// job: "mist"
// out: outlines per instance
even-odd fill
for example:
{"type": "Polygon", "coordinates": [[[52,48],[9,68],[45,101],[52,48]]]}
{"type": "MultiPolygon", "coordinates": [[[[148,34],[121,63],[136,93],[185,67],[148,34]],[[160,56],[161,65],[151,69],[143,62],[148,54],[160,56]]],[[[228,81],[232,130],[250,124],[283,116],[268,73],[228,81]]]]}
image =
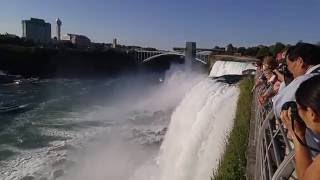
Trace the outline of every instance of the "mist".
{"type": "Polygon", "coordinates": [[[185,72],[183,66],[179,65],[172,65],[170,69],[165,73],[164,78],[160,76],[157,83],[150,85],[147,79],[151,75],[124,76],[117,79],[119,85],[113,86],[113,92],[111,98],[106,99],[106,104],[94,112],[91,112],[86,119],[97,119],[111,121],[112,125],[89,140],[87,147],[76,153],[68,157],[77,163],[71,168],[66,173],[63,179],[74,179],[85,180],[90,179],[97,180],[108,179],[117,180],[130,179],[143,167],[149,163],[154,165],[159,152],[159,149],[170,122],[172,113],[177,106],[191,88],[206,76],[203,74],[192,72],[185,72]]]}

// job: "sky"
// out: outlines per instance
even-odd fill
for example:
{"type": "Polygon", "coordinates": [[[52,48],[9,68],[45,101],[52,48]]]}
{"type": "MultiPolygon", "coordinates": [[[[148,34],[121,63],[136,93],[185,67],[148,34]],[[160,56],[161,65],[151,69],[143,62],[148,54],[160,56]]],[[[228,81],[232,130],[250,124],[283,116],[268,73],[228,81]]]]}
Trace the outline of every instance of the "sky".
{"type": "Polygon", "coordinates": [[[118,42],[125,45],[136,45],[146,47],[154,47],[160,49],[170,49],[174,47],[184,47],[186,41],[193,41],[197,43],[197,47],[204,48],[212,48],[216,46],[225,46],[230,43],[236,46],[243,46],[248,47],[262,44],[269,45],[279,42],[287,44],[294,44],[301,40],[305,42],[315,43],[320,41],[320,0],[156,0],[42,0],[1,0],[0,7],[0,33],[6,32],[22,36],[21,20],[32,17],[43,19],[51,24],[53,38],[55,34],[55,20],[59,17],[62,21],[62,34],[73,33],[86,35],[94,42],[100,42],[111,43],[113,38],[117,38],[118,42]]]}

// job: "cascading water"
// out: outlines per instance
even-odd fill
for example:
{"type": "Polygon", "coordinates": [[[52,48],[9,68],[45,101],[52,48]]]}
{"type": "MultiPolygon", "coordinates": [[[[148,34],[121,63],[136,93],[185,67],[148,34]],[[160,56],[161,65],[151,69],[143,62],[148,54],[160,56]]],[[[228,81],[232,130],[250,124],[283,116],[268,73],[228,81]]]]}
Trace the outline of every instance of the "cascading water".
{"type": "Polygon", "coordinates": [[[231,86],[208,79],[205,79],[197,85],[189,92],[181,103],[176,109],[171,118],[169,130],[161,147],[160,164],[160,180],[167,180],[209,179],[212,169],[217,167],[219,159],[224,150],[226,139],[232,127],[233,123],[234,114],[236,106],[236,100],[238,96],[238,90],[235,86],[231,86]]]}
{"type": "Polygon", "coordinates": [[[249,69],[255,69],[257,68],[250,63],[248,62],[244,62],[226,61],[216,61],[211,69],[209,77],[217,77],[225,75],[242,75],[242,72],[249,69]]]}
{"type": "MultiPolygon", "coordinates": [[[[139,170],[132,179],[136,180],[140,179],[151,180],[182,180],[209,179],[213,173],[218,167],[219,161],[225,149],[227,138],[233,126],[233,122],[236,108],[236,103],[239,93],[237,86],[217,81],[210,78],[205,78],[191,89],[176,108],[171,117],[169,128],[161,147],[155,165],[150,165],[150,163],[139,170]]],[[[210,74],[213,75],[242,74],[242,71],[251,68],[249,63],[227,62],[217,62],[214,66],[210,74]],[[221,72],[213,72],[220,68],[221,72]]]]}

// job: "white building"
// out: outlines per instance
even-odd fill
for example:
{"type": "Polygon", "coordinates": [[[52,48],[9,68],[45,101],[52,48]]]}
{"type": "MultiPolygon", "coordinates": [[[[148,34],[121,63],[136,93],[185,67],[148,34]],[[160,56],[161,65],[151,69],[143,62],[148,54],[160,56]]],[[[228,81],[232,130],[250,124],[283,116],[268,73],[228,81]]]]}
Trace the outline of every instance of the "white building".
{"type": "Polygon", "coordinates": [[[61,39],[61,27],[62,23],[60,19],[58,18],[56,21],[56,36],[58,41],[62,40],[61,39]]]}
{"type": "Polygon", "coordinates": [[[113,43],[112,47],[115,48],[117,47],[117,39],[115,38],[113,39],[113,43]]]}
{"type": "Polygon", "coordinates": [[[62,40],[66,41],[70,41],[73,44],[77,46],[83,47],[87,47],[90,46],[91,42],[89,38],[83,35],[73,34],[67,34],[62,37],[62,40]]]}
{"type": "Polygon", "coordinates": [[[14,39],[15,38],[20,38],[18,36],[14,34],[10,34],[6,32],[6,33],[2,35],[5,36],[5,37],[14,39]]]}

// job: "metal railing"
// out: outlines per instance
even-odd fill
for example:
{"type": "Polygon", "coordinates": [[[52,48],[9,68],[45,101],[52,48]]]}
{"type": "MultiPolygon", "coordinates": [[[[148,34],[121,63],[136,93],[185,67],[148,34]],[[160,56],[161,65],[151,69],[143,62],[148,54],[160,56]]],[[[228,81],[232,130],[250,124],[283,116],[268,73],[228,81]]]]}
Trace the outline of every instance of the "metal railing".
{"type": "Polygon", "coordinates": [[[254,96],[255,100],[255,126],[254,137],[256,152],[255,163],[254,180],[278,180],[293,179],[297,179],[294,167],[294,154],[293,145],[287,136],[287,131],[283,126],[281,120],[275,118],[273,110],[271,101],[267,103],[263,106],[259,105],[257,99],[260,90],[256,90],[254,96]]]}

